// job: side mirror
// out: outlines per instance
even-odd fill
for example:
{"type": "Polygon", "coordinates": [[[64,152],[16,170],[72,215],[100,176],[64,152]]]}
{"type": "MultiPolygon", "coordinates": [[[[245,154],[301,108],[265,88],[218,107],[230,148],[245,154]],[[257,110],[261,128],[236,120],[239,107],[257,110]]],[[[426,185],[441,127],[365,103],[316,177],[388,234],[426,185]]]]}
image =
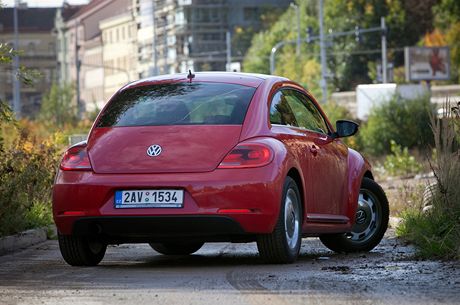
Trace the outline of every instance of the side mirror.
{"type": "Polygon", "coordinates": [[[336,131],[334,135],[334,138],[348,137],[353,135],[357,133],[359,126],[358,124],[352,121],[346,120],[337,120],[336,123],[336,131]]]}

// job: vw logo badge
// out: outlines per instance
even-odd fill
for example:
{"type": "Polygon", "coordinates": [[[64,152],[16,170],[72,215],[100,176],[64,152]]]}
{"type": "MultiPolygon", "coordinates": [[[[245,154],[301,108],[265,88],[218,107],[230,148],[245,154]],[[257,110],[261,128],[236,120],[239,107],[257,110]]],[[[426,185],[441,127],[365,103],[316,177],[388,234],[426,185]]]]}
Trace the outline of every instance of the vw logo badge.
{"type": "Polygon", "coordinates": [[[159,156],[161,154],[162,150],[161,146],[154,144],[156,145],[151,145],[147,150],[147,155],[153,157],[159,156]]]}
{"type": "Polygon", "coordinates": [[[358,210],[356,214],[356,223],[359,224],[363,224],[365,221],[367,216],[366,215],[365,211],[361,210],[358,210]]]}

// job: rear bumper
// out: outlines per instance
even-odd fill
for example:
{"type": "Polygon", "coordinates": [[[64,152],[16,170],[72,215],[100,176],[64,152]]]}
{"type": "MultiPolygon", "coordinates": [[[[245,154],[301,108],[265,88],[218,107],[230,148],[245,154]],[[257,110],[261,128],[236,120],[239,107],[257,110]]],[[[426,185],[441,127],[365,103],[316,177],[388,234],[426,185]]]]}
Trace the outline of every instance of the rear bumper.
{"type": "Polygon", "coordinates": [[[261,168],[249,169],[221,169],[204,173],[146,174],[126,175],[96,174],[92,172],[59,171],[53,189],[53,212],[56,225],[61,234],[91,234],[97,231],[91,223],[100,223],[106,237],[146,240],[170,237],[212,237],[233,240],[236,235],[245,236],[272,232],[278,217],[284,177],[280,170],[272,164],[261,168]],[[116,190],[133,189],[184,189],[184,208],[147,208],[117,209],[114,205],[114,194],[116,190]],[[237,213],[221,212],[235,209],[237,213]],[[238,209],[245,210],[240,213],[238,209]]]}
{"type": "Polygon", "coordinates": [[[117,217],[84,217],[75,221],[73,227],[72,234],[78,236],[92,236],[111,243],[138,242],[153,242],[170,241],[175,239],[179,240],[220,241],[231,241],[252,240],[253,236],[245,232],[238,222],[231,218],[226,216],[141,216],[133,217],[119,216],[117,217]]]}

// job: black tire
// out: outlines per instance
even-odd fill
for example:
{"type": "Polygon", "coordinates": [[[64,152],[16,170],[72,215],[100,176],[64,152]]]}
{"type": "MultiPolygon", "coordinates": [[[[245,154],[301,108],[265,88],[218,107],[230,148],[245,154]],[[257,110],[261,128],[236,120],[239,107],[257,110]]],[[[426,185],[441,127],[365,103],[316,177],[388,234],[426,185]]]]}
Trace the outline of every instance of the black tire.
{"type": "Polygon", "coordinates": [[[321,242],[328,248],[333,251],[341,253],[360,252],[370,251],[378,245],[382,239],[388,227],[389,215],[389,206],[387,198],[382,188],[374,181],[365,177],[361,185],[358,206],[355,223],[350,233],[342,234],[333,234],[320,236],[321,242]]]}
{"type": "Polygon", "coordinates": [[[98,265],[103,258],[106,252],[107,244],[99,241],[88,238],[69,235],[64,235],[58,234],[58,239],[60,251],[62,256],[67,263],[72,266],[94,266],[98,265]]]}
{"type": "Polygon", "coordinates": [[[257,245],[260,257],[267,263],[276,263],[283,264],[295,262],[300,251],[302,231],[302,207],[300,193],[295,181],[291,178],[287,177],[284,183],[280,211],[277,223],[272,233],[258,236],[257,245]]]}
{"type": "Polygon", "coordinates": [[[168,242],[170,243],[149,243],[149,244],[152,248],[153,249],[158,252],[165,255],[188,255],[193,253],[199,250],[204,244],[203,242],[183,243],[174,243],[168,242]]]}

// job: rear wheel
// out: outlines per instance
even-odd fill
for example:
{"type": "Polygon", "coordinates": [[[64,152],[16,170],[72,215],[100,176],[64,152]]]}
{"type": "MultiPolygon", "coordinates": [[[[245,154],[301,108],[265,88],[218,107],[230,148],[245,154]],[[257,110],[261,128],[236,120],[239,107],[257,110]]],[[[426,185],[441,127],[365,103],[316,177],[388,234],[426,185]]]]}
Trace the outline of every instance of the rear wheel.
{"type": "Polygon", "coordinates": [[[167,243],[150,243],[149,245],[156,251],[162,254],[167,255],[186,255],[191,254],[199,250],[204,244],[203,242],[183,243],[175,243],[169,242],[167,243]]]}
{"type": "Polygon", "coordinates": [[[105,254],[107,246],[106,244],[102,242],[95,239],[83,237],[79,237],[71,235],[64,235],[58,234],[58,238],[59,246],[61,254],[64,259],[69,265],[76,266],[94,266],[98,264],[103,258],[105,254]]]}
{"type": "Polygon", "coordinates": [[[355,219],[355,223],[350,232],[345,234],[334,234],[321,236],[320,239],[325,246],[336,252],[351,252],[370,251],[379,244],[387,229],[389,217],[389,207],[387,198],[382,188],[374,181],[365,177],[362,182],[358,200],[358,206],[355,219]]]}
{"type": "Polygon", "coordinates": [[[281,206],[278,220],[274,230],[271,234],[267,234],[259,236],[257,242],[258,251],[262,259],[269,263],[293,263],[297,258],[300,250],[301,240],[301,236],[302,212],[300,194],[297,186],[293,178],[287,177],[284,184],[281,206]]]}

